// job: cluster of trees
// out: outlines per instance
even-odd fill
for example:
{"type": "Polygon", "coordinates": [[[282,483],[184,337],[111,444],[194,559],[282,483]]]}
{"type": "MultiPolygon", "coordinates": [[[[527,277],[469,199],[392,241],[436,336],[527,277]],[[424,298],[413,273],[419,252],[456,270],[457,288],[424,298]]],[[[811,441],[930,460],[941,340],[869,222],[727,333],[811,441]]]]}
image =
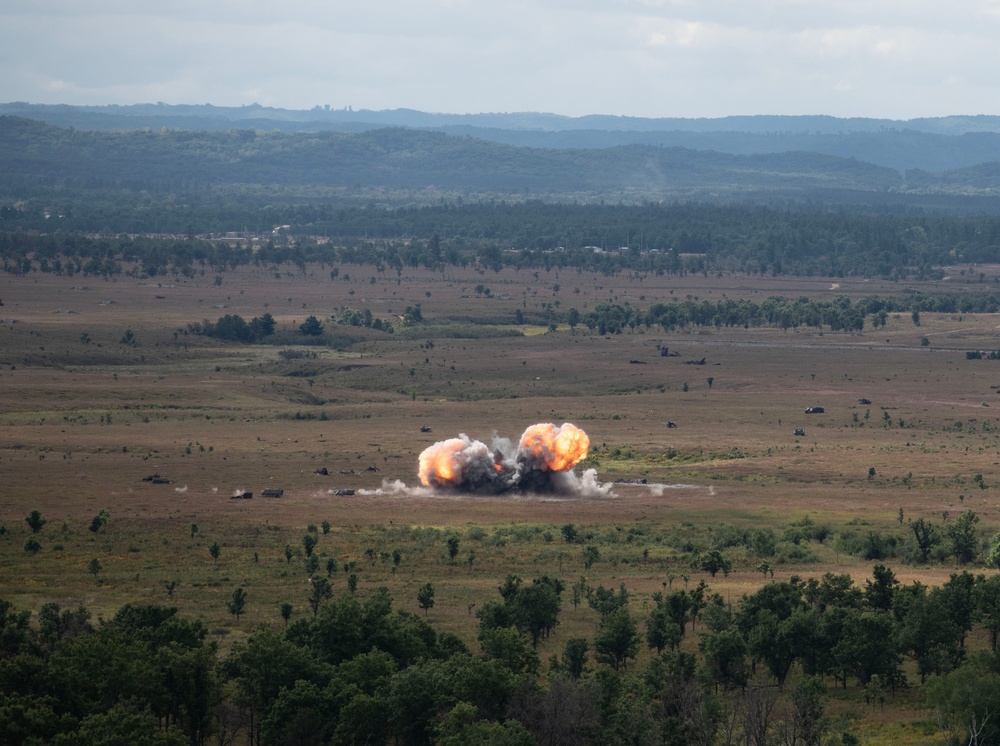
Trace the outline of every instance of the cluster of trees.
{"type": "MultiPolygon", "coordinates": [[[[340,309],[336,316],[337,323],[344,325],[370,328],[392,334],[394,329],[391,323],[375,317],[371,310],[367,308],[360,310],[349,307],[345,307],[340,309]]],[[[408,307],[407,311],[412,321],[413,317],[410,309],[408,307]]],[[[419,303],[416,310],[419,315],[419,303]]]]}
{"type": "MultiPolygon", "coordinates": [[[[182,619],[172,607],[128,604],[109,620],[95,625],[84,607],[69,611],[48,603],[32,624],[31,614],[0,600],[0,740],[8,744],[133,743],[166,746],[246,739],[252,744],[461,743],[523,744],[550,743],[818,744],[830,727],[823,702],[827,685],[859,688],[876,705],[909,684],[903,665],[909,659],[943,725],[970,742],[990,743],[1000,736],[1000,723],[990,722],[1000,703],[1000,659],[995,651],[1000,628],[1000,577],[955,573],[939,588],[900,583],[889,568],[878,564],[862,588],[846,574],[768,583],[733,607],[705,584],[655,593],[644,627],[636,621],[627,589],[591,588],[583,577],[572,589],[574,607],[585,601],[599,618],[593,638],[569,637],[543,670],[535,646],[558,626],[564,582],[547,576],[528,582],[510,575],[499,588],[500,597],[479,607],[479,651],[474,651],[453,634],[436,631],[418,615],[395,609],[385,588],[362,599],[317,592],[312,614],[290,623],[291,604],[282,604],[283,631],[262,625],[222,656],[201,622],[182,619]],[[969,654],[965,640],[977,624],[989,633],[990,651],[969,654]],[[643,643],[655,653],[636,665],[643,643]]],[[[238,618],[247,598],[242,588],[235,590],[229,609],[238,618]]],[[[433,607],[433,586],[428,597],[421,588],[423,608],[433,607]]]]}
{"type": "MultiPolygon", "coordinates": [[[[252,318],[249,322],[238,314],[228,314],[213,322],[207,319],[188,324],[182,333],[206,336],[224,340],[245,343],[261,342],[270,338],[279,339],[283,344],[289,340],[287,335],[275,335],[276,321],[270,313],[265,313],[261,316],[252,318]]],[[[370,310],[359,311],[351,308],[343,308],[333,317],[337,324],[364,327],[392,334],[394,330],[392,324],[375,317],[370,310]]],[[[294,329],[298,334],[307,338],[321,338],[325,330],[323,322],[314,315],[310,315],[294,329]]],[[[415,323],[421,319],[418,306],[414,316],[408,306],[404,322],[415,323]]]]}
{"type": "Polygon", "coordinates": [[[219,689],[217,647],[205,641],[207,630],[203,622],[181,619],[172,608],[126,605],[108,622],[94,626],[86,609],[64,610],[52,602],[41,609],[35,626],[30,623],[31,612],[17,611],[9,602],[0,600],[0,741],[10,744],[136,743],[151,746],[181,746],[192,743],[204,743],[214,728],[219,689]]]}
{"type": "Polygon", "coordinates": [[[202,335],[224,340],[247,343],[260,341],[274,334],[276,326],[276,321],[270,313],[266,313],[259,317],[254,317],[248,322],[241,316],[234,314],[224,315],[214,322],[207,320],[192,323],[187,326],[187,331],[196,335],[202,335]]]}
{"type": "Polygon", "coordinates": [[[770,297],[760,303],[743,299],[699,300],[690,299],[654,304],[644,311],[628,304],[602,303],[584,315],[571,308],[566,315],[567,322],[574,326],[581,322],[591,330],[602,334],[617,333],[640,326],[659,326],[668,331],[689,326],[718,327],[774,327],[786,330],[802,326],[861,332],[868,321],[875,330],[887,323],[889,314],[904,314],[918,326],[922,310],[943,313],[996,313],[1000,308],[1000,295],[978,294],[968,296],[916,294],[904,297],[870,296],[853,302],[846,296],[837,296],[828,301],[817,301],[804,297],[794,299],[770,297]]]}

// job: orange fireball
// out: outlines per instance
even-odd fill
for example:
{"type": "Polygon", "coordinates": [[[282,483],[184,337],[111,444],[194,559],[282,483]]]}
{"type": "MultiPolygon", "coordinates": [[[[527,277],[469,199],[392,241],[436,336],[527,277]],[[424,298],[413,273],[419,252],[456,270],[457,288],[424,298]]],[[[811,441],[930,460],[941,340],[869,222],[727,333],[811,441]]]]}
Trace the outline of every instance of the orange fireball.
{"type": "Polygon", "coordinates": [[[560,428],[550,423],[541,423],[529,427],[521,437],[520,448],[534,460],[541,463],[548,470],[561,472],[570,470],[578,463],[587,457],[590,443],[589,438],[583,430],[569,423],[564,423],[560,428]]]}
{"type": "Polygon", "coordinates": [[[423,451],[419,458],[419,478],[424,486],[435,486],[458,485],[462,480],[462,463],[458,456],[470,444],[466,439],[455,438],[436,443],[423,451]]]}

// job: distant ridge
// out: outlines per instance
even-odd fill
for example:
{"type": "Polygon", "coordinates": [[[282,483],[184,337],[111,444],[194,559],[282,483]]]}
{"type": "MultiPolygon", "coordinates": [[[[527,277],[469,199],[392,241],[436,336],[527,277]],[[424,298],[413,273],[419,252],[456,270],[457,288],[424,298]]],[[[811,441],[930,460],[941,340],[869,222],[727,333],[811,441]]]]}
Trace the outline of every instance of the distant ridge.
{"type": "Polygon", "coordinates": [[[327,129],[335,125],[412,127],[421,129],[459,126],[513,130],[563,131],[596,130],[619,132],[724,132],[826,134],[904,130],[947,135],[988,132],[1000,134],[1000,116],[966,115],[898,120],[871,118],[841,118],[824,115],[738,115],[715,118],[651,118],[596,114],[574,117],[538,112],[455,114],[425,112],[406,108],[379,110],[316,107],[308,110],[290,110],[253,104],[239,107],[223,107],[206,104],[189,105],[147,104],[92,106],[53,105],[12,102],[0,104],[0,114],[28,117],[64,126],[77,126],[68,121],[74,119],[91,123],[93,129],[113,129],[125,124],[132,128],[145,126],[136,121],[157,122],[173,120],[234,125],[249,122],[297,125],[327,129]]]}
{"type": "Polygon", "coordinates": [[[520,147],[554,149],[596,149],[635,145],[683,148],[740,155],[797,152],[810,152],[841,158],[851,158],[898,171],[901,175],[911,170],[935,173],[967,168],[1000,160],[1000,116],[975,115],[901,120],[816,116],[733,116],[718,118],[644,118],[604,115],[572,117],[543,113],[436,114],[407,109],[375,111],[318,107],[308,110],[290,110],[253,105],[236,107],[152,104],[93,106],[47,105],[17,102],[0,104],[0,115],[23,117],[65,128],[93,131],[116,131],[173,129],[191,131],[253,130],[259,132],[364,132],[391,127],[436,131],[520,147]]]}

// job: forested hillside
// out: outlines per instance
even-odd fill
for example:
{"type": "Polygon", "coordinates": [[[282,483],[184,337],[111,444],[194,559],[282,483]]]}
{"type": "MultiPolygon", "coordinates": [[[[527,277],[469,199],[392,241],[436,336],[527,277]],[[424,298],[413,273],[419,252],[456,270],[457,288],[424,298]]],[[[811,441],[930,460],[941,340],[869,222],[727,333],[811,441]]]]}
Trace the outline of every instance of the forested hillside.
{"type": "Polygon", "coordinates": [[[218,185],[247,184],[279,186],[358,187],[415,190],[434,188],[479,193],[621,198],[632,202],[676,197],[708,190],[730,193],[787,191],[830,188],[882,191],[901,185],[894,171],[850,160],[808,153],[738,156],[676,148],[626,146],[607,149],[548,149],[520,148],[463,137],[403,129],[383,129],[360,133],[268,133],[245,130],[198,132],[176,130],[88,133],[57,128],[19,118],[0,119],[0,164],[4,165],[1,186],[8,189],[17,186],[113,187],[161,191],[176,184],[218,185]]]}
{"type": "Polygon", "coordinates": [[[894,169],[903,174],[911,169],[938,172],[1000,160],[1000,118],[987,116],[957,116],[904,120],[818,116],[732,116],[712,119],[648,118],[596,115],[569,117],[541,113],[437,114],[404,109],[376,111],[316,107],[305,112],[257,106],[219,107],[208,105],[63,106],[8,103],[0,105],[0,115],[25,117],[61,127],[89,130],[113,130],[170,129],[216,131],[247,129],[268,132],[358,132],[388,128],[404,128],[443,132],[521,147],[563,149],[617,147],[627,145],[678,147],[741,155],[802,151],[858,160],[894,169]]]}

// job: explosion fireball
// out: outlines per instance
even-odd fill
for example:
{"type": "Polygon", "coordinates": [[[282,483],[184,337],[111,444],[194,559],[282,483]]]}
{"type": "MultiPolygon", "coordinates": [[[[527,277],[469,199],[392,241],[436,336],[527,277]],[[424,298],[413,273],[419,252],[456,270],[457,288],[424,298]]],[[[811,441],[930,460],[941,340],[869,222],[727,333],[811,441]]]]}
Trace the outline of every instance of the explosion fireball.
{"type": "Polygon", "coordinates": [[[559,426],[549,423],[541,423],[529,427],[522,436],[516,449],[507,439],[495,439],[493,447],[465,435],[436,443],[423,451],[419,458],[419,478],[426,487],[498,494],[509,491],[556,492],[601,492],[594,470],[587,470],[582,479],[576,479],[571,469],[587,457],[590,443],[589,438],[583,430],[569,423],[559,426]]]}

